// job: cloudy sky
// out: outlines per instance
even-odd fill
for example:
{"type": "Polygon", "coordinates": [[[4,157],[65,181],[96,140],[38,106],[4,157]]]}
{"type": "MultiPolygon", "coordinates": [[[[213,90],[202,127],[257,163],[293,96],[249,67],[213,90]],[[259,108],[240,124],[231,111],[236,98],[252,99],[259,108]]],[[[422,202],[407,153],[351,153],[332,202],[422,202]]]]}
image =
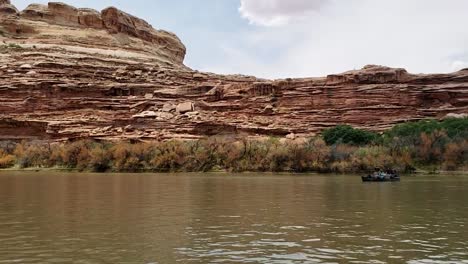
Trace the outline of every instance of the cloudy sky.
{"type": "MultiPolygon", "coordinates": [[[[468,0],[462,0],[150,0],[61,0],[78,7],[90,7],[100,9],[113,5],[148,21],[155,27],[172,31],[180,37],[188,49],[186,64],[195,69],[220,73],[240,73],[270,78],[318,76],[360,68],[367,64],[377,64],[395,67],[403,67],[414,73],[449,72],[468,67],[468,0]]],[[[11,0],[20,10],[32,2],[45,3],[41,0],[11,0]]]]}

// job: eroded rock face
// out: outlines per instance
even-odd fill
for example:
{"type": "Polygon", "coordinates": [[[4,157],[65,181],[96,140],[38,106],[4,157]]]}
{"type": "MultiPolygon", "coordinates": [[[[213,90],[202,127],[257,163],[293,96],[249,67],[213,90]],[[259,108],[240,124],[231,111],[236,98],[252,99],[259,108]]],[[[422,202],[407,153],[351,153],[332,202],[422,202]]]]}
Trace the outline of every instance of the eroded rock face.
{"type": "Polygon", "coordinates": [[[126,33],[132,36],[139,37],[151,41],[153,28],[145,21],[121,11],[114,7],[110,7],[102,10],[102,15],[106,28],[112,33],[119,33],[121,32],[126,33]]]}
{"type": "Polygon", "coordinates": [[[48,8],[46,5],[38,4],[30,4],[28,7],[21,12],[21,16],[24,18],[33,19],[47,19],[48,17],[48,8]]]}
{"type": "Polygon", "coordinates": [[[178,62],[182,63],[185,56],[185,48],[177,37],[173,34],[163,31],[158,32],[147,22],[141,19],[126,13],[114,7],[110,7],[102,10],[102,19],[105,27],[109,32],[114,34],[121,33],[140,38],[149,42],[164,45],[168,45],[175,56],[175,57],[179,59],[178,62]]]}
{"type": "Polygon", "coordinates": [[[397,69],[376,65],[368,65],[363,68],[364,69],[351,71],[340,74],[335,74],[327,76],[327,83],[330,84],[355,83],[359,84],[374,83],[396,83],[405,81],[408,77],[408,72],[404,69],[397,69]]]}
{"type": "Polygon", "coordinates": [[[18,14],[18,10],[12,5],[7,4],[5,5],[1,5],[0,8],[0,15],[16,15],[18,14]]]}
{"type": "Polygon", "coordinates": [[[14,5],[11,4],[9,0],[0,0],[0,16],[15,15],[16,15],[19,13],[17,9],[14,5]]]}
{"type": "Polygon", "coordinates": [[[84,26],[93,28],[100,29],[104,28],[104,24],[100,13],[97,11],[93,9],[82,8],[78,10],[78,20],[79,24],[84,26]]]}
{"type": "MultiPolygon", "coordinates": [[[[16,24],[30,24],[26,20],[39,21],[43,21],[51,25],[63,26],[63,32],[76,27],[82,28],[95,29],[98,36],[102,38],[102,32],[98,33],[99,30],[106,30],[110,39],[102,42],[104,45],[120,45],[119,49],[128,46],[134,47],[131,42],[145,41],[149,43],[137,43],[141,45],[146,45],[146,50],[153,46],[155,51],[175,63],[182,64],[187,50],[178,37],[172,33],[161,30],[156,30],[148,23],[144,20],[124,12],[114,7],[109,7],[100,12],[92,9],[84,8],[79,9],[69,5],[59,2],[51,2],[47,5],[37,4],[31,4],[19,14],[21,18],[16,24]],[[134,40],[127,38],[129,37],[134,38],[134,40]]],[[[8,12],[12,14],[18,14],[17,9],[11,10],[10,6],[6,0],[4,5],[0,4],[0,14],[8,12]]],[[[96,42],[96,39],[83,39],[84,37],[77,42],[83,43],[83,41],[96,42]]],[[[77,38],[77,36],[70,36],[70,38],[77,38]]],[[[42,27],[36,24],[35,27],[42,27]]],[[[69,32],[72,34],[77,32],[69,32]]],[[[102,39],[97,40],[102,41],[102,39]]]]}
{"type": "Polygon", "coordinates": [[[63,3],[57,2],[52,2],[48,4],[48,9],[50,13],[53,17],[56,23],[63,23],[65,24],[70,23],[71,25],[75,25],[79,24],[78,13],[78,9],[72,6],[63,3]]]}
{"type": "MultiPolygon", "coordinates": [[[[344,123],[381,132],[400,122],[430,118],[463,117],[468,114],[468,70],[447,74],[414,75],[405,70],[372,65],[353,71],[316,78],[269,80],[239,75],[220,75],[195,71],[184,66],[182,62],[185,48],[174,34],[154,29],[144,21],[113,8],[106,9],[103,13],[90,9],[80,9],[57,3],[46,5],[31,5],[18,16],[0,16],[0,30],[6,34],[0,38],[7,44],[0,46],[0,139],[28,139],[32,138],[61,140],[66,139],[91,138],[110,140],[124,139],[143,140],[194,139],[217,134],[243,137],[274,136],[297,138],[314,135],[327,128],[344,123]]],[[[10,3],[5,0],[0,0],[0,6],[10,3]]]]}

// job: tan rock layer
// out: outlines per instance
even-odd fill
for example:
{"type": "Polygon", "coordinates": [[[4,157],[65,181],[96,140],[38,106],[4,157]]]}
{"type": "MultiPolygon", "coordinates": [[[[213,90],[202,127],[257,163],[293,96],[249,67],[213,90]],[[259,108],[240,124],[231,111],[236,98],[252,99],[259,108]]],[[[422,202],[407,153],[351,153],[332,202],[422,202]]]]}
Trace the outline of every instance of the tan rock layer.
{"type": "MultiPolygon", "coordinates": [[[[47,5],[37,4],[32,4],[20,13],[18,19],[38,21],[43,21],[49,24],[72,27],[89,28],[98,30],[102,29],[112,34],[123,34],[143,40],[150,43],[147,45],[157,45],[168,53],[171,60],[178,64],[182,64],[186,53],[185,47],[177,36],[162,30],[155,30],[150,24],[143,20],[112,7],[107,8],[100,12],[87,8],[78,8],[59,2],[51,2],[47,5]]],[[[0,2],[0,14],[18,14],[18,10],[6,0],[1,0],[5,2],[0,2]]],[[[11,33],[17,33],[16,29],[9,32],[11,33]]],[[[25,32],[20,30],[18,34],[24,34],[25,32]]]]}
{"type": "Polygon", "coordinates": [[[0,30],[7,33],[0,39],[6,43],[0,47],[0,139],[20,139],[29,138],[62,140],[79,138],[148,140],[191,139],[212,135],[285,136],[292,133],[298,136],[310,136],[335,125],[346,123],[357,127],[380,131],[402,122],[427,118],[443,118],[447,116],[462,116],[468,114],[468,70],[447,74],[413,75],[404,70],[372,65],[359,70],[317,78],[274,80],[264,80],[249,76],[233,75],[219,75],[194,71],[181,64],[171,52],[180,48],[176,43],[149,41],[151,27],[145,22],[112,8],[102,13],[84,9],[76,9],[54,3],[46,8],[39,6],[28,9],[55,15],[53,19],[32,20],[22,15],[18,18],[0,17],[0,30]],[[77,20],[81,27],[68,22],[77,20]],[[132,22],[138,29],[127,27],[132,22]],[[99,28],[102,19],[105,30],[99,28]]]}

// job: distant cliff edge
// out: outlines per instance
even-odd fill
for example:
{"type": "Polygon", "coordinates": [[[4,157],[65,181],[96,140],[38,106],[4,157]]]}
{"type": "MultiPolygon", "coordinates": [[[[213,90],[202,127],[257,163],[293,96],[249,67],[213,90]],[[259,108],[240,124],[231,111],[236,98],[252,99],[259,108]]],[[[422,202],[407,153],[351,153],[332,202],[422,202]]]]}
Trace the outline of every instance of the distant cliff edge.
{"type": "Polygon", "coordinates": [[[122,139],[145,140],[189,139],[221,134],[231,135],[307,137],[338,124],[345,124],[376,131],[385,130],[401,122],[428,118],[461,117],[468,115],[468,69],[449,74],[410,74],[406,70],[370,65],[358,70],[316,78],[269,80],[240,75],[222,75],[194,71],[183,64],[186,48],[175,34],[154,28],[145,21],[112,7],[100,11],[73,7],[62,3],[52,2],[47,5],[31,4],[21,12],[7,0],[0,0],[0,139],[50,139],[55,140],[89,138],[113,140],[122,139]]]}

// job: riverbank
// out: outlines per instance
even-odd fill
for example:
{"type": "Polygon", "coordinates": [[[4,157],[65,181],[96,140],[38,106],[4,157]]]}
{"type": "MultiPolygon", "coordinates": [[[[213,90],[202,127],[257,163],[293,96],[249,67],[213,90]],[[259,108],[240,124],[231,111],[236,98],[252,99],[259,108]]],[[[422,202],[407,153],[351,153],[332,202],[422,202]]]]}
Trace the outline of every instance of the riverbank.
{"type": "MultiPolygon", "coordinates": [[[[6,168],[0,169],[0,173],[6,173],[10,172],[17,173],[26,172],[24,173],[33,172],[42,173],[46,172],[57,173],[70,173],[87,174],[91,173],[102,174],[152,174],[156,175],[163,174],[169,174],[166,172],[155,172],[150,170],[132,171],[111,171],[98,172],[87,169],[88,170],[81,170],[70,168],[25,168],[14,167],[10,168],[6,168]]],[[[284,171],[280,172],[262,171],[264,172],[249,171],[235,172],[224,170],[203,171],[204,174],[213,174],[236,175],[248,175],[252,174],[269,175],[319,175],[332,175],[349,174],[357,176],[362,176],[370,172],[366,171],[356,172],[356,171],[347,173],[345,172],[340,173],[334,172],[322,172],[306,171],[297,173],[284,171]]],[[[430,175],[439,176],[468,176],[468,170],[462,171],[437,171],[435,172],[431,171],[417,170],[417,171],[402,174],[404,177],[408,177],[424,175],[426,176],[430,175]]],[[[168,173],[171,174],[196,174],[201,173],[196,171],[190,172],[177,171],[168,173]]]]}
{"type": "Polygon", "coordinates": [[[0,169],[52,169],[101,172],[204,172],[215,171],[238,172],[277,172],[300,173],[308,172],[327,173],[368,173],[376,168],[387,169],[394,169],[402,173],[412,173],[419,171],[434,173],[441,171],[468,171],[468,119],[445,119],[442,123],[432,120],[400,125],[382,134],[365,131],[346,126],[340,126],[326,131],[320,136],[308,138],[292,139],[269,138],[259,139],[251,139],[232,136],[221,136],[191,141],[139,142],[104,142],[88,140],[61,143],[44,141],[0,142],[0,169]]]}

